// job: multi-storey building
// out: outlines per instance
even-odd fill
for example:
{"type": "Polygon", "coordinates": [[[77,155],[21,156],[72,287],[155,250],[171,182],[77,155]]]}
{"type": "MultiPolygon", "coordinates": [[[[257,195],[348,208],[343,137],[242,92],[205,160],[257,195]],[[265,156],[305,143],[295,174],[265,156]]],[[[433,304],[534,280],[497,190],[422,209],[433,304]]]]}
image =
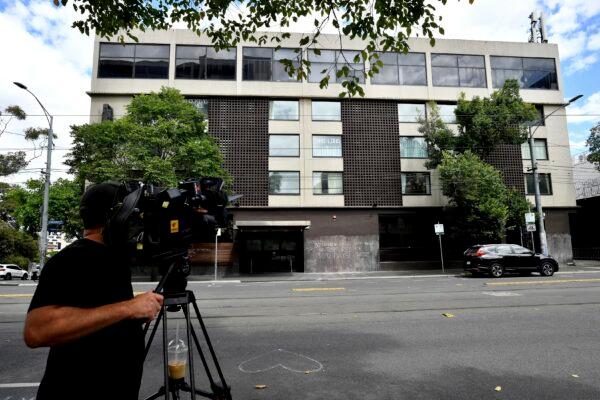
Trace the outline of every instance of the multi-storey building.
{"type": "MultiPolygon", "coordinates": [[[[445,221],[446,198],[442,194],[437,171],[425,168],[427,149],[418,130],[417,117],[427,114],[428,102],[436,101],[445,120],[452,126],[457,97],[464,92],[467,98],[490,95],[508,78],[519,79],[523,100],[535,104],[541,113],[547,115],[564,103],[558,48],[553,44],[447,40],[437,40],[434,48],[425,39],[410,39],[410,54],[383,53],[384,70],[370,80],[365,74],[370,65],[352,63],[357,50],[364,48],[363,42],[333,35],[320,37],[320,56],[310,50],[300,53],[314,64],[307,80],[300,82],[290,79],[278,59],[296,57],[297,34],[283,42],[281,51],[248,43],[226,51],[215,52],[207,38],[200,38],[186,29],[139,33],[139,42],[120,45],[96,39],[91,89],[91,115],[94,122],[110,107],[117,118],[134,95],[159,90],[163,86],[175,87],[208,115],[209,131],[221,144],[227,168],[234,179],[233,191],[245,195],[232,209],[236,230],[235,245],[240,272],[288,270],[311,272],[340,271],[369,271],[430,263],[440,255],[432,223],[445,221]],[[345,63],[351,63],[351,71],[364,83],[365,97],[341,100],[338,96],[342,88],[334,73],[345,63]],[[320,90],[319,85],[324,70],[332,76],[328,87],[320,90]]],[[[572,259],[568,214],[575,204],[565,111],[561,108],[536,131],[536,148],[540,171],[542,196],[550,251],[563,262],[572,259]]],[[[501,170],[506,183],[527,195],[533,203],[528,147],[501,145],[486,160],[501,170]]],[[[457,255],[464,249],[450,249],[457,255]]]]}

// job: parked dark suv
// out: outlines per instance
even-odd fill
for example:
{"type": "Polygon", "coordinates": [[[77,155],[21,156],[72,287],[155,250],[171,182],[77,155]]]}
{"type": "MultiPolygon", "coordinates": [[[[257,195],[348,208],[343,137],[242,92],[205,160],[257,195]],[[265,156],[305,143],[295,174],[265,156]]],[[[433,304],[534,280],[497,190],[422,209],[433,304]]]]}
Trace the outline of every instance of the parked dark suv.
{"type": "Polygon", "coordinates": [[[476,275],[483,273],[488,273],[493,277],[497,278],[502,276],[506,272],[516,272],[525,274],[532,272],[538,272],[543,276],[552,276],[559,268],[557,261],[551,257],[535,253],[528,249],[518,245],[510,244],[487,244],[485,245],[476,245],[469,248],[464,252],[464,270],[476,275]]]}

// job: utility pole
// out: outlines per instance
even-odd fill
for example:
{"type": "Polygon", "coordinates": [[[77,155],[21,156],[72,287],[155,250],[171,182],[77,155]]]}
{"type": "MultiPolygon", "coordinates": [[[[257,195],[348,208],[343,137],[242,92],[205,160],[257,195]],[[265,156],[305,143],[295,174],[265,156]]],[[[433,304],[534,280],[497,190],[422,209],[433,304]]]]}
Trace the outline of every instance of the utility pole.
{"type": "Polygon", "coordinates": [[[548,115],[541,118],[533,123],[533,124],[537,125],[532,131],[532,124],[529,125],[529,136],[528,140],[530,149],[530,156],[532,165],[531,170],[532,170],[534,187],[536,211],[537,211],[539,220],[539,238],[542,255],[548,255],[548,251],[547,240],[544,223],[544,215],[541,201],[541,197],[539,185],[539,177],[536,157],[534,151],[534,135],[536,131],[544,122],[549,117],[559,110],[565,108],[582,97],[584,96],[580,94],[570,99],[567,103],[563,104],[548,115]]]}
{"type": "Polygon", "coordinates": [[[47,119],[49,126],[47,149],[47,159],[45,172],[44,193],[43,197],[42,214],[41,229],[39,241],[40,272],[44,265],[47,251],[48,214],[50,181],[51,177],[51,168],[53,144],[53,117],[46,109],[34,93],[31,92],[24,84],[17,82],[12,82],[18,87],[30,93],[35,99],[41,107],[47,119]]]}

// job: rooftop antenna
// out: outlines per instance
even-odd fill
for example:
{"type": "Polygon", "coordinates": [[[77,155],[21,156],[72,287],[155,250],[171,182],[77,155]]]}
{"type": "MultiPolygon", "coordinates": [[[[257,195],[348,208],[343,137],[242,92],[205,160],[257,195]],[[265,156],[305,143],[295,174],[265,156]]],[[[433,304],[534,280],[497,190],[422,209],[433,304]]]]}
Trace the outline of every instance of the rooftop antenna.
{"type": "Polygon", "coordinates": [[[530,28],[529,43],[548,43],[545,22],[545,18],[543,13],[536,10],[529,15],[530,23],[530,28]]]}

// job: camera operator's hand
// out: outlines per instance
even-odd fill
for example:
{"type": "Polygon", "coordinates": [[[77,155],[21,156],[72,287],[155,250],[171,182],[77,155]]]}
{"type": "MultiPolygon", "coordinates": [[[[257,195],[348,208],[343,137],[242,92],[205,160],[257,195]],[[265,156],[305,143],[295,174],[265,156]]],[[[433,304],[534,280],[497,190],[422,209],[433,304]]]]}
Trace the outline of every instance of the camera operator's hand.
{"type": "Polygon", "coordinates": [[[136,319],[142,319],[149,322],[155,319],[161,308],[163,301],[163,296],[150,291],[145,293],[138,295],[133,299],[129,301],[129,306],[131,314],[131,318],[136,319]]]}

